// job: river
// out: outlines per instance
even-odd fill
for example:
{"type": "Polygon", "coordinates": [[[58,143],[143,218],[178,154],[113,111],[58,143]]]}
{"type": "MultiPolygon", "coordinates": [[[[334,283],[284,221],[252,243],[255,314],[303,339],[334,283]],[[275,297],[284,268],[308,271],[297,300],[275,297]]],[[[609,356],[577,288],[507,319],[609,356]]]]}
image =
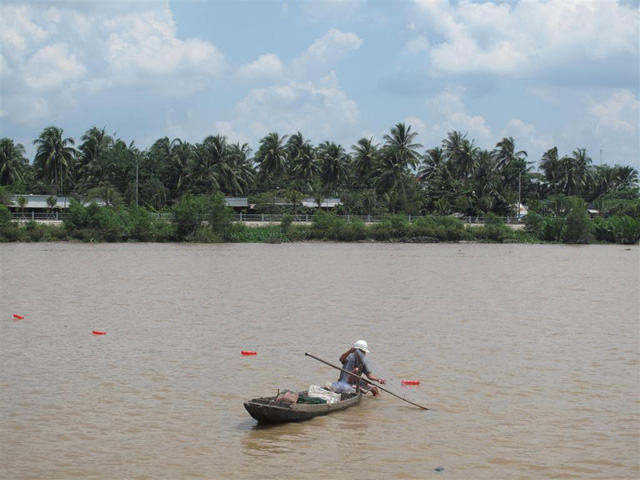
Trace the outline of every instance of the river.
{"type": "Polygon", "coordinates": [[[0,322],[0,476],[4,479],[165,479],[326,478],[423,479],[570,478],[637,479],[640,475],[640,252],[639,246],[490,245],[474,244],[335,244],[331,243],[194,245],[190,244],[37,244],[0,244],[1,277],[0,322]],[[241,405],[246,399],[335,380],[338,372],[304,355],[307,351],[332,363],[358,339],[368,340],[371,360],[389,377],[421,381],[419,386],[400,389],[431,409],[425,412],[385,393],[379,398],[365,398],[358,407],[306,422],[272,427],[259,427],[241,405]],[[257,356],[241,356],[241,350],[256,350],[257,356]]]}

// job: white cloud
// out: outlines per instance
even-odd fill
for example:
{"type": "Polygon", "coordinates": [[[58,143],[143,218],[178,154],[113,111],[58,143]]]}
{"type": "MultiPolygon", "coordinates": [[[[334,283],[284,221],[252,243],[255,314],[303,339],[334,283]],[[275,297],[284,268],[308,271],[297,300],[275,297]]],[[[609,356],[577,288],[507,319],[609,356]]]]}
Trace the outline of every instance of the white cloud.
{"type": "Polygon", "coordinates": [[[429,55],[432,72],[439,75],[472,72],[484,72],[517,76],[545,71],[552,67],[561,67],[567,63],[573,64],[578,58],[582,61],[598,61],[614,55],[638,55],[639,12],[637,8],[628,7],[615,2],[570,2],[563,0],[536,0],[522,1],[515,4],[486,2],[478,3],[466,0],[453,5],[446,1],[415,0],[417,18],[411,20],[419,24],[418,32],[429,34],[440,41],[431,40],[429,55]]]}
{"type": "Polygon", "coordinates": [[[3,100],[2,105],[1,117],[14,117],[17,112],[20,116],[20,121],[25,124],[30,125],[50,117],[52,113],[50,106],[50,102],[45,98],[34,95],[16,95],[3,100]]]}
{"type": "Polygon", "coordinates": [[[312,21],[317,22],[325,20],[334,21],[338,18],[343,20],[357,15],[365,4],[365,0],[334,0],[326,1],[321,1],[305,2],[303,5],[303,10],[307,18],[312,21]]]}
{"type": "Polygon", "coordinates": [[[538,133],[536,128],[533,124],[527,123],[519,119],[511,119],[502,131],[500,137],[502,138],[509,137],[513,137],[516,142],[516,149],[526,151],[529,156],[529,161],[533,161],[540,157],[542,153],[548,150],[554,146],[553,139],[548,135],[538,133]]]}
{"type": "Polygon", "coordinates": [[[96,93],[106,89],[126,85],[160,94],[178,95],[194,93],[205,88],[225,70],[225,59],[221,52],[211,43],[196,38],[178,39],[176,25],[167,2],[137,2],[111,5],[101,2],[88,5],[81,2],[53,2],[49,4],[3,3],[0,7],[0,37],[3,115],[22,123],[42,115],[45,105],[55,110],[59,104],[73,105],[74,99],[70,95],[80,92],[96,93]],[[16,107],[25,104],[25,98],[34,107],[34,111],[26,113],[16,107]]]}
{"type": "Polygon", "coordinates": [[[78,81],[85,77],[87,70],[83,64],[78,61],[75,54],[70,53],[67,45],[62,43],[56,43],[44,47],[34,53],[25,64],[23,73],[26,86],[30,89],[35,92],[49,91],[63,87],[70,82],[78,81]]]}
{"type": "Polygon", "coordinates": [[[332,139],[341,135],[345,129],[351,130],[356,127],[359,121],[359,113],[355,102],[349,99],[336,83],[334,77],[330,75],[317,85],[312,82],[297,82],[266,88],[254,89],[235,107],[236,118],[221,125],[239,131],[251,123],[254,142],[273,130],[284,134],[300,132],[321,132],[325,139],[332,139]]]}
{"type": "Polygon", "coordinates": [[[437,119],[435,124],[431,125],[427,130],[429,144],[434,143],[438,143],[452,131],[459,131],[468,136],[468,138],[474,140],[476,145],[482,146],[491,145],[494,141],[491,130],[486,121],[482,116],[472,115],[467,112],[465,105],[460,96],[451,92],[444,92],[427,100],[426,104],[429,116],[437,119]]]}
{"type": "MultiPolygon", "coordinates": [[[[427,131],[428,129],[427,125],[425,124],[423,120],[417,117],[410,116],[405,118],[403,122],[406,125],[411,127],[412,132],[418,133],[419,135],[427,131]]],[[[423,143],[418,136],[417,143],[423,143]]]]}
{"type": "Polygon", "coordinates": [[[298,57],[292,63],[293,74],[297,77],[309,77],[318,76],[320,72],[325,71],[336,63],[346,58],[350,51],[360,48],[363,42],[357,35],[351,32],[343,32],[336,29],[331,29],[321,38],[317,40],[311,45],[298,57]]]}
{"type": "Polygon", "coordinates": [[[308,47],[288,65],[282,65],[277,57],[266,54],[238,73],[247,75],[271,69],[280,76],[274,84],[266,87],[252,89],[235,107],[233,119],[224,119],[216,122],[215,126],[228,134],[229,138],[239,138],[254,145],[269,132],[277,132],[283,135],[298,132],[312,132],[323,137],[312,139],[317,142],[324,140],[340,141],[356,131],[360,118],[358,107],[340,86],[333,64],[346,57],[351,50],[359,48],[363,42],[357,35],[332,29],[308,47]]]}
{"type": "Polygon", "coordinates": [[[168,6],[160,10],[137,13],[106,19],[103,24],[105,31],[108,35],[105,52],[106,58],[107,83],[122,84],[137,84],[154,87],[164,92],[176,94],[192,93],[203,89],[210,80],[220,75],[225,70],[225,60],[221,52],[212,44],[195,38],[183,40],[177,39],[175,23],[168,6]]]}
{"type": "Polygon", "coordinates": [[[241,66],[238,70],[238,77],[244,80],[270,80],[277,79],[282,74],[283,64],[277,55],[273,54],[263,54],[256,60],[248,64],[241,66]]]}
{"type": "Polygon", "coordinates": [[[429,49],[430,45],[428,38],[423,35],[419,35],[411,39],[406,43],[406,50],[411,53],[418,53],[429,49]]]}
{"type": "Polygon", "coordinates": [[[640,102],[635,97],[633,93],[627,90],[621,90],[615,92],[608,97],[599,101],[590,99],[585,111],[594,118],[596,123],[593,132],[597,135],[616,133],[630,135],[636,135],[636,142],[639,129],[639,124],[640,102]]]}

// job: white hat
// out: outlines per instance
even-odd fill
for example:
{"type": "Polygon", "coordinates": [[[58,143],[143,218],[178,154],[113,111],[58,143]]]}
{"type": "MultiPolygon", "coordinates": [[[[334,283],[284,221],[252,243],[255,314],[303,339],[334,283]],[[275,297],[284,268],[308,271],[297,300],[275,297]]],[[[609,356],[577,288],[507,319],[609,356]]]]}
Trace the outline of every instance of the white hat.
{"type": "Polygon", "coordinates": [[[368,346],[367,342],[364,340],[358,340],[354,345],[355,348],[363,351],[367,353],[369,353],[368,346]]]}

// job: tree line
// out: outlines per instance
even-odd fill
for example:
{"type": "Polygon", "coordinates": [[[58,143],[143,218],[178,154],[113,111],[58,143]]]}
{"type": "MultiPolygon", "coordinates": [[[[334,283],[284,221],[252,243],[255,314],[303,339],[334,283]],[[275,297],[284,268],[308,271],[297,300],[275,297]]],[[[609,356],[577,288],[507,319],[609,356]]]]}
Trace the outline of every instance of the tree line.
{"type": "Polygon", "coordinates": [[[231,143],[222,135],[207,136],[202,142],[193,144],[177,139],[161,138],[145,151],[106,132],[106,128],[91,127],[77,142],[55,126],[45,128],[33,142],[36,152],[32,162],[26,158],[24,146],[6,137],[0,140],[0,185],[14,194],[38,193],[54,196],[72,196],[85,199],[100,198],[109,205],[142,206],[151,211],[167,211],[186,196],[212,195],[219,191],[228,196],[247,196],[260,212],[276,211],[286,202],[297,212],[303,198],[340,197],[340,213],[369,214],[445,215],[456,213],[472,216],[491,214],[502,216],[514,215],[519,202],[541,211],[561,197],[575,197],[606,211],[639,217],[638,170],[628,166],[595,165],[585,149],[579,147],[569,154],[560,155],[556,146],[543,154],[536,172],[526,152],[517,149],[513,137],[503,138],[491,149],[482,148],[460,131],[451,131],[438,147],[426,148],[418,142],[418,135],[409,124],[397,123],[378,145],[371,138],[362,138],[348,148],[328,140],[315,145],[299,132],[289,135],[272,132],[261,139],[255,155],[247,144],[231,143]]]}

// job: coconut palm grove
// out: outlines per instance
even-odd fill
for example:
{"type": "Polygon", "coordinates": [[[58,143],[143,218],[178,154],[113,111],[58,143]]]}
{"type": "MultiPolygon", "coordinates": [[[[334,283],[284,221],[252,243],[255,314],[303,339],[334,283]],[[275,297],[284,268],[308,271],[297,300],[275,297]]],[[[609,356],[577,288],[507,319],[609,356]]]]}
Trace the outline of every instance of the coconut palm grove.
{"type": "Polygon", "coordinates": [[[327,140],[315,145],[300,132],[290,134],[270,133],[262,138],[255,153],[245,144],[229,142],[225,136],[211,135],[194,144],[164,136],[144,151],[98,127],[92,127],[78,140],[65,136],[63,129],[51,125],[34,138],[35,157],[27,159],[24,146],[8,138],[0,139],[0,181],[2,208],[2,240],[171,241],[252,241],[322,239],[343,240],[457,241],[539,241],[577,243],[605,242],[637,243],[640,238],[640,198],[637,169],[629,166],[597,164],[583,147],[567,153],[551,147],[541,158],[529,158],[526,151],[518,150],[515,139],[505,137],[495,145],[479,146],[463,132],[452,131],[437,145],[423,146],[412,126],[398,122],[379,144],[365,137],[346,147],[327,140]],[[7,207],[12,195],[34,194],[75,197],[62,226],[20,225],[12,220],[7,207]],[[231,210],[224,206],[223,197],[247,197],[254,213],[284,213],[281,225],[255,229],[233,224],[231,210]],[[302,207],[301,199],[340,198],[340,204],[330,213],[302,207]],[[526,206],[525,228],[518,232],[506,226],[504,220],[517,218],[519,204],[526,206]],[[313,225],[291,225],[294,214],[313,213],[313,225]],[[466,228],[457,217],[483,217],[484,227],[466,228]],[[368,227],[357,216],[366,215],[382,219],[368,227]],[[89,203],[100,198],[100,208],[89,203]]]}

